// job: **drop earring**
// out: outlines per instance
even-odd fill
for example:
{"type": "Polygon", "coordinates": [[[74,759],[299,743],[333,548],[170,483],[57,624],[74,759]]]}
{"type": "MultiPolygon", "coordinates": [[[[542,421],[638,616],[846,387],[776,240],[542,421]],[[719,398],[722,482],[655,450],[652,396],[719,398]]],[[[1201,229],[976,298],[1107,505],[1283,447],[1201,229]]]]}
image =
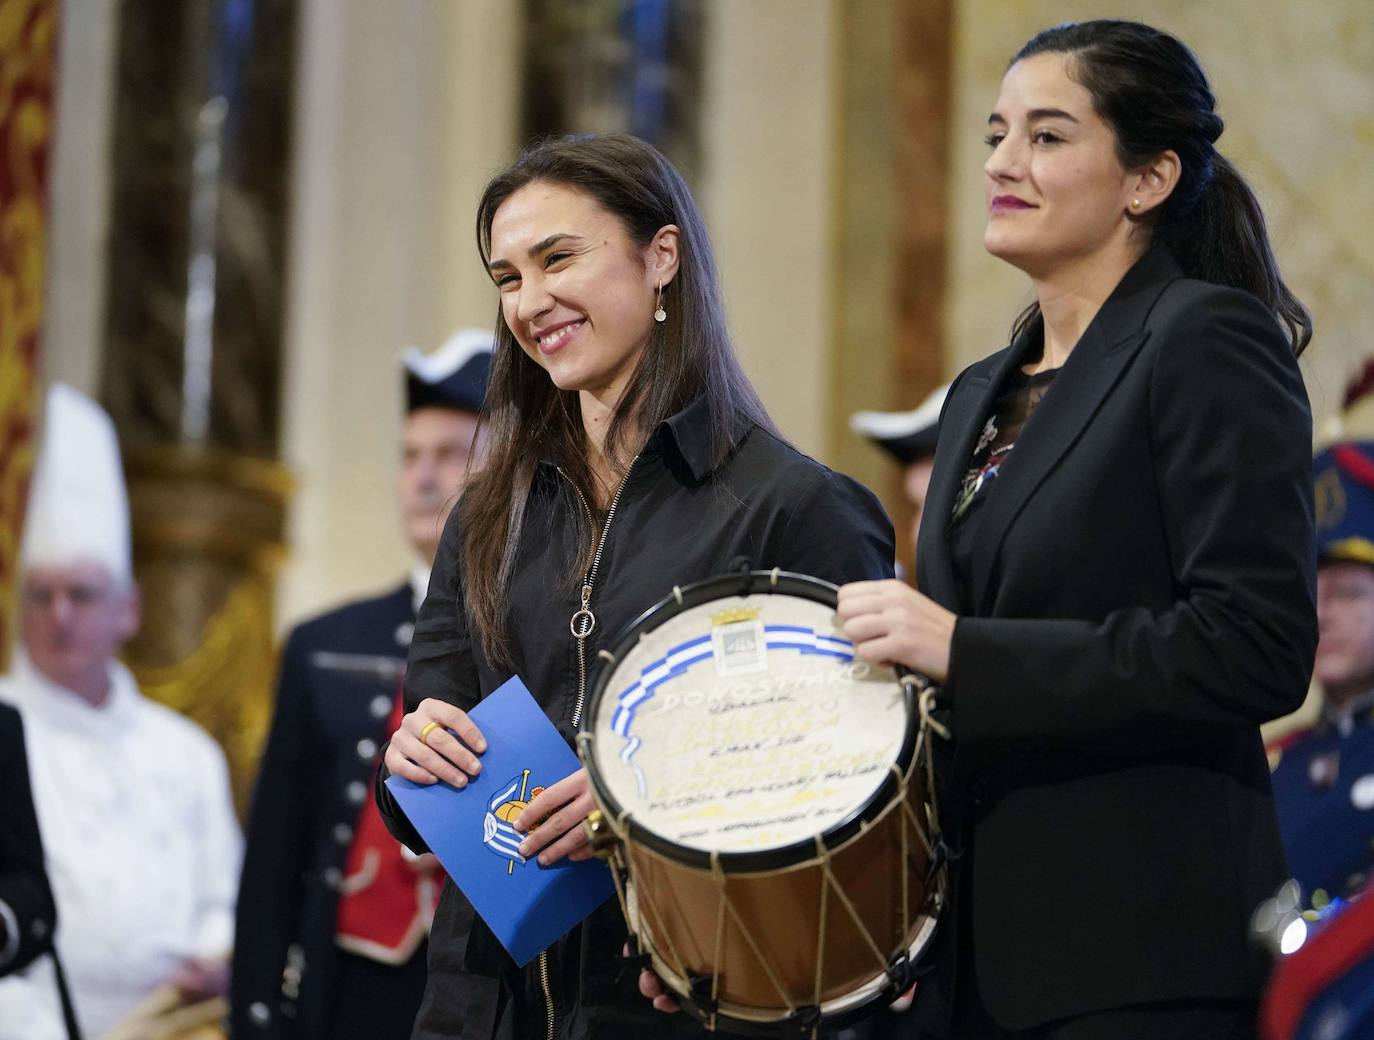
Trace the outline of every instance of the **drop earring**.
{"type": "Polygon", "coordinates": [[[667,313],[663,306],[662,294],[663,290],[661,279],[657,284],[656,309],[653,314],[654,320],[658,323],[662,323],[666,321],[667,313]]]}

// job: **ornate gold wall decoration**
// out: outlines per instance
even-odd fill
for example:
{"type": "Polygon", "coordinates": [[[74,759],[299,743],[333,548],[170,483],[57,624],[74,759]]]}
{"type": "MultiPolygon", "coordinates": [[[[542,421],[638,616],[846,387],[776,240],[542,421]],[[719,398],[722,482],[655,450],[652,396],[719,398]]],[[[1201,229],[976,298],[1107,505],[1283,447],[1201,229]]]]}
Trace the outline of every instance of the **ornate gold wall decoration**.
{"type": "Polygon", "coordinates": [[[220,454],[168,449],[134,449],[127,453],[136,571],[143,603],[143,623],[138,636],[124,654],[144,693],[192,717],[220,741],[228,756],[237,807],[245,811],[260,749],[270,721],[276,664],[273,652],[273,581],[284,554],[283,527],[292,481],[280,464],[220,454]]]}
{"type": "Polygon", "coordinates": [[[5,0],[0,21],[0,673],[8,666],[9,634],[28,481],[33,461],[45,260],[44,213],[48,149],[52,130],[52,104],[57,6],[55,0],[5,0]]]}
{"type": "Polygon", "coordinates": [[[832,465],[878,489],[899,533],[899,556],[910,567],[913,549],[905,535],[913,514],[901,490],[901,475],[887,457],[848,429],[848,417],[859,409],[911,410],[948,377],[943,316],[947,279],[948,206],[947,201],[953,13],[949,0],[854,0],[837,7],[838,67],[835,172],[834,324],[829,423],[832,465]]]}

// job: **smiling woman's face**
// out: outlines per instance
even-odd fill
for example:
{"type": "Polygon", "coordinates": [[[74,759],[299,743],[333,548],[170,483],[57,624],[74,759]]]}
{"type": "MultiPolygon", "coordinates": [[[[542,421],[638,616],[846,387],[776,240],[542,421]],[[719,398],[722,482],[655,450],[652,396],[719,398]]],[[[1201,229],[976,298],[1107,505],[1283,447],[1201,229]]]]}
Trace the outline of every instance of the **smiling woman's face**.
{"type": "Polygon", "coordinates": [[[1089,258],[1124,241],[1131,231],[1128,215],[1135,178],[1119,163],[1113,131],[1094,109],[1090,93],[1069,75],[1071,56],[1046,52],[1017,61],[1005,74],[995,108],[988,122],[991,153],[985,166],[985,190],[988,212],[984,243],[989,252],[1036,277],[1050,276],[1056,267],[1089,258]]]}
{"type": "Polygon", "coordinates": [[[503,318],[522,350],[545,370],[559,389],[618,395],[634,373],[653,327],[657,275],[649,261],[649,251],[634,244],[620,219],[584,192],[551,182],[535,181],[514,192],[497,210],[492,220],[489,271],[500,291],[503,318]]]}

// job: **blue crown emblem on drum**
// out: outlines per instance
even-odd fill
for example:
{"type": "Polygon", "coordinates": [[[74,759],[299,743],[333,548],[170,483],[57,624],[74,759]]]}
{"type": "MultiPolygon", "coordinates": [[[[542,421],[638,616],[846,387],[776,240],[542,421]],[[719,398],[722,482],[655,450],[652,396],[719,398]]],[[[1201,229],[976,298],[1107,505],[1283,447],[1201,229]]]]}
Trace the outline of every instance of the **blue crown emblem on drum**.
{"type": "Polygon", "coordinates": [[[483,819],[483,844],[491,851],[507,861],[507,875],[513,874],[515,864],[524,865],[528,860],[518,851],[524,837],[513,827],[514,822],[532,800],[544,790],[540,785],[528,790],[528,783],[531,770],[525,769],[497,791],[488,801],[488,810],[483,819]]]}

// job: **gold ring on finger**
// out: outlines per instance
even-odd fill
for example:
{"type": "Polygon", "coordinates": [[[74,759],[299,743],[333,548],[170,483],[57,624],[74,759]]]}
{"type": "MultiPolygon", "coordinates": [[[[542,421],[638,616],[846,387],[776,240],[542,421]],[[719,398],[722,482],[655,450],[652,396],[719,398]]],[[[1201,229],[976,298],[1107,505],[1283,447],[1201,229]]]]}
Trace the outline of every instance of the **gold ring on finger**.
{"type": "Polygon", "coordinates": [[[423,728],[420,734],[420,741],[429,747],[428,737],[433,730],[440,728],[440,723],[433,721],[429,721],[423,728]]]}

